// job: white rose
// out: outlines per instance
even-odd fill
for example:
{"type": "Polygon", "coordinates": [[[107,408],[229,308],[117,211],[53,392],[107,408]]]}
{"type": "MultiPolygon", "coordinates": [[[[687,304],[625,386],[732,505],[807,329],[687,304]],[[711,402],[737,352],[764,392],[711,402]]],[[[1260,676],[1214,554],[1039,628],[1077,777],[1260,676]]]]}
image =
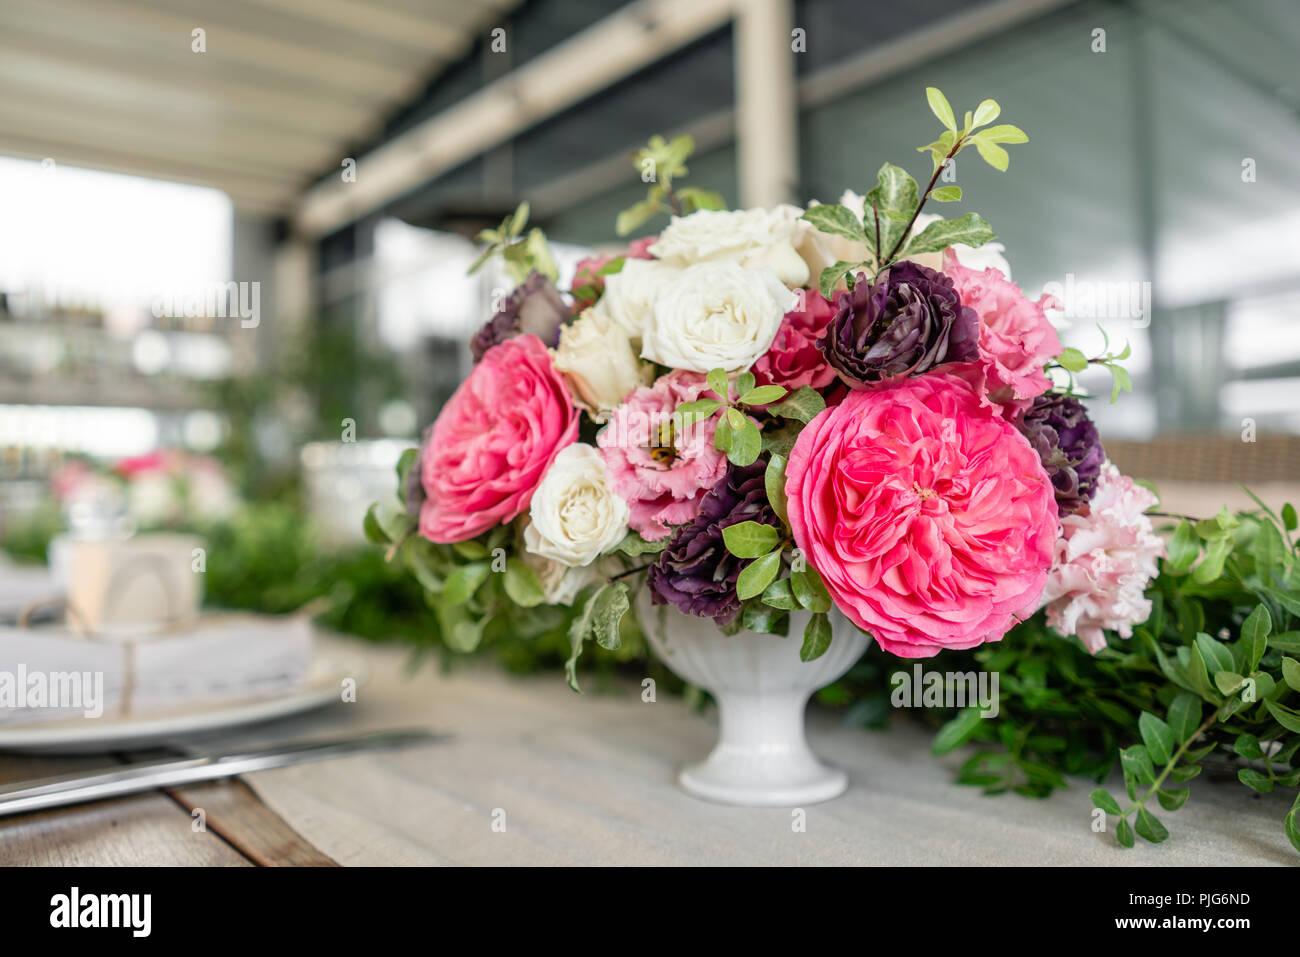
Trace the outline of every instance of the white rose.
{"type": "Polygon", "coordinates": [[[524,530],[525,547],[528,552],[570,567],[584,566],[619,543],[626,534],[630,513],[628,504],[609,487],[604,459],[596,449],[584,443],[576,443],[563,449],[555,458],[532,497],[529,523],[524,530]]]}
{"type": "Polygon", "coordinates": [[[649,251],[667,264],[683,267],[704,262],[733,262],[746,267],[771,269],[788,287],[799,287],[808,282],[810,273],[807,265],[795,248],[795,222],[781,209],[754,208],[749,210],[729,211],[699,210],[685,217],[674,217],[649,251]]]}
{"type": "Polygon", "coordinates": [[[623,329],[632,341],[639,343],[644,325],[649,316],[659,288],[671,277],[678,273],[678,269],[653,260],[627,259],[619,272],[606,276],[603,294],[594,308],[595,312],[612,320],[623,329]]]}
{"type": "Polygon", "coordinates": [[[555,367],[565,374],[579,402],[599,419],[601,415],[617,407],[630,392],[640,386],[649,384],[654,370],[639,360],[625,330],[612,319],[589,309],[570,324],[561,328],[558,347],[553,351],[555,367]]]}
{"type": "Polygon", "coordinates": [[[642,357],[670,367],[705,373],[717,367],[732,372],[748,368],[768,350],[794,297],[771,270],[744,268],[733,263],[703,263],[686,268],[660,290],[643,336],[642,357]]]}

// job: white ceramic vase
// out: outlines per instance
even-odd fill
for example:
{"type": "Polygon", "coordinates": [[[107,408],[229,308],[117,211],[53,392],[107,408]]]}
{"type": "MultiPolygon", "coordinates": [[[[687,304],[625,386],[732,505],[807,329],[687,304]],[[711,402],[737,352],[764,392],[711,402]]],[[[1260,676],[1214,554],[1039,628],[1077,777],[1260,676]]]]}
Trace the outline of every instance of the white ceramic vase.
{"type": "Polygon", "coordinates": [[[644,589],[637,597],[639,619],[648,640],[664,664],[685,680],[711,692],[718,705],[720,724],[719,741],[705,761],[684,768],[677,777],[682,789],[697,797],[730,805],[791,807],[826,801],[843,793],[849,783],[845,771],[822,764],[809,748],[805,735],[805,708],[812,693],[848,672],[871,640],[836,611],[830,613],[834,636],[827,652],[811,662],[802,662],[799,655],[808,612],[791,612],[788,638],[747,631],[724,635],[710,619],[686,615],[670,607],[653,605],[644,589]]]}

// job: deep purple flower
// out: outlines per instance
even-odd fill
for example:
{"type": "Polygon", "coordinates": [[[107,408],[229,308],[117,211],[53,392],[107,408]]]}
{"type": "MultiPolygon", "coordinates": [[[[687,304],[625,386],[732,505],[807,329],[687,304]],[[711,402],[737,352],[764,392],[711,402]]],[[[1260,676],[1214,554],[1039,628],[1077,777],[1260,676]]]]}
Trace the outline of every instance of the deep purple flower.
{"type": "Polygon", "coordinates": [[[668,545],[648,572],[647,584],[654,604],[670,604],[684,613],[700,617],[711,617],[721,626],[731,622],[742,606],[735,589],[740,571],[753,560],[737,558],[726,551],[722,529],[746,521],[755,521],[779,527],[779,521],[767,499],[764,482],[765,464],[760,461],[744,467],[730,466],[726,477],[703,497],[699,513],[689,524],[679,527],[668,545]]]}
{"type": "Polygon", "coordinates": [[[496,312],[475,334],[470,343],[474,361],[478,362],[489,349],[514,336],[522,334],[534,334],[551,349],[558,346],[560,327],[570,316],[570,312],[552,281],[534,269],[524,282],[511,293],[496,312]]]}
{"type": "Polygon", "coordinates": [[[979,318],[972,308],[963,305],[949,276],[908,260],[890,265],[871,283],[862,272],[853,290],[839,294],[836,313],[819,345],[831,366],[853,387],[925,372],[943,363],[972,361],[978,358],[979,318]]]}
{"type": "Polygon", "coordinates": [[[1094,496],[1098,478],[1105,455],[1097,429],[1087,415],[1084,405],[1076,397],[1048,392],[1037,397],[1018,423],[1018,428],[1037,452],[1053,485],[1060,517],[1080,511],[1094,496]]]}

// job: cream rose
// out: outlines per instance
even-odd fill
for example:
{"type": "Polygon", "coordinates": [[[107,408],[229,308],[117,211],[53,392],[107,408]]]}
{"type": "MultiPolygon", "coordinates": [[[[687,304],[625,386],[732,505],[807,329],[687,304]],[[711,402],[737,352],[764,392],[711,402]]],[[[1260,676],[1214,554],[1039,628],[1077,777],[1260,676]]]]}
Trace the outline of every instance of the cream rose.
{"type": "Polygon", "coordinates": [[[661,288],[643,333],[642,357],[673,368],[705,373],[717,367],[733,372],[746,369],[769,349],[784,316],[793,303],[793,295],[772,270],[744,268],[734,263],[704,263],[684,268],[679,276],[661,288]]]}
{"type": "Polygon", "coordinates": [[[605,316],[620,326],[634,343],[640,342],[644,325],[650,314],[654,300],[661,286],[678,273],[678,269],[653,260],[627,259],[620,271],[605,277],[605,290],[594,309],[597,314],[605,316]]]}
{"type": "Polygon", "coordinates": [[[524,531],[525,548],[528,552],[570,567],[585,566],[620,542],[626,534],[630,512],[628,504],[609,487],[604,459],[595,448],[584,443],[573,443],[559,452],[533,495],[530,506],[530,520],[524,531]]]}
{"type": "Polygon", "coordinates": [[[570,324],[561,328],[558,347],[553,352],[555,366],[566,376],[578,401],[600,421],[604,414],[616,408],[631,391],[652,381],[653,369],[639,360],[626,331],[611,318],[589,309],[570,324]]]}
{"type": "Polygon", "coordinates": [[[754,208],[749,210],[727,211],[700,210],[684,217],[675,217],[648,251],[667,264],[683,267],[704,262],[733,262],[746,267],[771,269],[783,283],[793,288],[807,284],[810,275],[808,267],[795,248],[795,222],[781,209],[754,208]]]}

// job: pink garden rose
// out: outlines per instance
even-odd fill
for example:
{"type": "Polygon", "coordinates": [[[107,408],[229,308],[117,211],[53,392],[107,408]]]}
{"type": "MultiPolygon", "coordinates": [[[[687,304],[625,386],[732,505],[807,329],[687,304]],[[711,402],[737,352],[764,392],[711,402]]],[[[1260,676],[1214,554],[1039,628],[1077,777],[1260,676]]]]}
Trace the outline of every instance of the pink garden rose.
{"type": "Polygon", "coordinates": [[[836,313],[836,307],[816,291],[804,290],[800,294],[796,308],[786,314],[769,350],[757,360],[752,369],[758,383],[781,385],[791,392],[805,385],[821,390],[835,380],[836,372],[827,362],[816,342],[825,335],[827,326],[836,313]]]}
{"type": "Polygon", "coordinates": [[[1055,330],[1046,316],[1045,308],[1055,308],[1055,300],[1046,294],[1036,303],[1027,299],[1016,284],[1005,277],[1001,271],[991,267],[980,271],[962,266],[950,248],[945,255],[944,273],[951,278],[964,305],[974,308],[980,320],[978,373],[982,375],[989,400],[1003,407],[1005,413],[1013,417],[1030,406],[1034,398],[1048,390],[1052,383],[1043,370],[1045,363],[1059,355],[1063,347],[1055,330]]]}
{"type": "Polygon", "coordinates": [[[596,441],[607,465],[610,485],[630,506],[629,526],[651,542],[669,535],[671,526],[689,522],[697,515],[703,496],[724,477],[728,469],[725,454],[714,448],[715,418],[693,422],[686,427],[672,416],[679,405],[695,400],[710,391],[703,374],[678,370],[659,378],[652,386],[636,388],[614,412],[596,441]]]}
{"type": "Polygon", "coordinates": [[[1113,630],[1126,639],[1132,636],[1132,626],[1148,619],[1152,603],[1144,595],[1147,585],[1157,572],[1157,559],[1165,555],[1165,547],[1144,511],[1157,503],[1156,496],[1107,463],[1102,466],[1094,496],[1086,509],[1063,518],[1055,548],[1056,560],[1048,576],[1041,602],[1047,606],[1047,624],[1064,635],[1076,635],[1094,655],[1107,645],[1104,630],[1113,630]]]}
{"type": "Polygon", "coordinates": [[[523,334],[490,348],[449,400],[433,424],[421,463],[421,478],[427,498],[420,509],[419,532],[434,543],[465,541],[500,523],[510,521],[528,509],[534,491],[557,454],[576,439],[579,420],[564,379],[554,367],[546,346],[535,335],[523,334]]]}
{"type": "Polygon", "coordinates": [[[1030,444],[964,381],[946,373],[932,373],[850,393],[841,404],[823,411],[800,433],[787,464],[788,514],[795,542],[823,579],[838,607],[886,650],[901,657],[929,657],[944,649],[964,649],[1001,638],[1015,620],[1034,612],[1051,562],[1058,521],[1052,486],[1030,444]]]}

